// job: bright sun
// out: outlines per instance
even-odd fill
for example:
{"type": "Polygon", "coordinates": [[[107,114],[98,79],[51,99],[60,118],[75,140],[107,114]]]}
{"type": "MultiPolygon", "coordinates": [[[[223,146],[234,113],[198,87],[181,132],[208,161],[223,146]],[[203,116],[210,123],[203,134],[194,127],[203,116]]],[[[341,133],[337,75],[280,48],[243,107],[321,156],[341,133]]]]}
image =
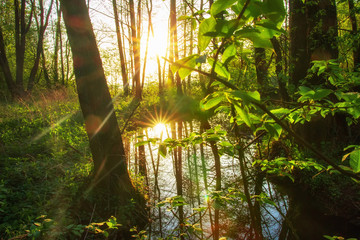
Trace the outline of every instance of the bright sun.
{"type": "Polygon", "coordinates": [[[164,123],[158,123],[153,127],[154,133],[156,136],[160,136],[164,134],[165,132],[166,134],[166,127],[164,123]]]}

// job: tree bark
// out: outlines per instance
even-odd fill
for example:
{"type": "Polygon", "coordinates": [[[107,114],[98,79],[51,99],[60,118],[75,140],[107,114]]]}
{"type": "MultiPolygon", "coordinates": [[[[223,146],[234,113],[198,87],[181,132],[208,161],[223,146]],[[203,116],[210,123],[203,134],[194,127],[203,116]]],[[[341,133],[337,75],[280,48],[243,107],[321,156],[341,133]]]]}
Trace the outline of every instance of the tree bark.
{"type": "Polygon", "coordinates": [[[337,59],[339,54],[338,49],[337,39],[338,35],[337,20],[337,14],[335,0],[308,0],[309,3],[306,4],[306,9],[308,25],[308,49],[311,60],[322,60],[337,59]]]}
{"type": "Polygon", "coordinates": [[[257,77],[257,81],[260,88],[261,89],[266,89],[267,83],[266,84],[267,70],[266,58],[265,49],[263,48],[255,48],[255,64],[257,77]]]}
{"type": "Polygon", "coordinates": [[[60,23],[61,17],[61,13],[59,5],[59,0],[56,0],[57,19],[56,25],[55,36],[54,56],[53,61],[53,67],[54,83],[57,84],[58,84],[59,80],[58,67],[58,61],[59,43],[60,30],[61,26],[60,23]]]}
{"type": "Polygon", "coordinates": [[[26,1],[22,0],[19,7],[19,0],[14,0],[15,14],[15,37],[16,59],[16,93],[17,97],[21,97],[25,96],[25,91],[23,81],[24,83],[24,69],[25,53],[26,35],[30,28],[32,20],[33,12],[33,7],[31,7],[29,19],[28,24],[25,23],[26,1]]]}
{"type": "Polygon", "coordinates": [[[8,89],[12,98],[15,98],[16,96],[16,86],[12,76],[9,64],[6,53],[4,40],[1,26],[0,24],[0,66],[1,66],[8,89]]]}
{"type": "Polygon", "coordinates": [[[61,0],[61,7],[70,45],[73,55],[74,69],[80,106],[84,117],[86,130],[90,143],[90,147],[94,163],[94,173],[93,184],[96,189],[105,193],[100,198],[105,199],[110,203],[123,205],[128,204],[135,198],[138,213],[144,214],[135,218],[139,224],[145,224],[147,215],[144,206],[144,201],[137,193],[133,186],[128,173],[127,168],[125,152],[119,127],[116,118],[112,101],[107,84],[102,63],[86,5],[85,0],[61,0]],[[111,202],[115,195],[119,198],[115,201],[111,202]]]}
{"type": "Polygon", "coordinates": [[[127,96],[129,95],[129,86],[125,63],[124,52],[122,41],[120,33],[120,29],[119,18],[116,0],[112,0],[114,14],[115,20],[116,31],[118,46],[119,55],[120,59],[121,69],[122,78],[124,91],[124,95],[127,96]]]}
{"type": "Polygon", "coordinates": [[[352,27],[352,32],[351,32],[354,38],[353,48],[353,60],[354,68],[357,72],[357,70],[360,64],[360,45],[358,40],[355,40],[358,33],[357,21],[356,16],[356,10],[354,6],[354,1],[352,0],[348,0],[349,11],[349,15],[352,27]]]}
{"type": "Polygon", "coordinates": [[[300,80],[305,78],[310,62],[310,58],[308,54],[307,37],[307,24],[305,10],[305,5],[302,0],[290,0],[289,3],[290,19],[289,17],[290,41],[290,66],[289,71],[290,79],[291,83],[296,87],[298,87],[300,80]]]}
{"type": "Polygon", "coordinates": [[[283,77],[282,72],[282,61],[283,61],[281,49],[280,44],[277,38],[274,36],[271,40],[276,56],[275,61],[276,65],[275,67],[275,71],[277,76],[279,91],[281,99],[285,101],[289,101],[290,100],[289,96],[287,92],[285,80],[283,77]]]}
{"type": "Polygon", "coordinates": [[[31,92],[33,88],[35,80],[36,75],[38,71],[40,60],[41,55],[43,51],[43,43],[45,31],[48,25],[50,13],[52,8],[53,0],[51,0],[51,2],[47,13],[45,17],[44,13],[43,0],[39,0],[40,12],[40,26],[38,26],[38,41],[37,46],[36,55],[32,69],[29,77],[27,89],[28,92],[31,92]]]}
{"type": "MultiPolygon", "coordinates": [[[[138,28],[138,37],[137,34],[137,29],[135,19],[135,11],[134,2],[133,0],[129,0],[130,12],[131,29],[132,43],[132,47],[134,63],[134,72],[133,81],[135,84],[135,96],[137,99],[141,99],[141,92],[140,73],[140,37],[139,35],[140,31],[138,28]]],[[[138,27],[139,29],[140,23],[140,17],[139,15],[138,27]]],[[[139,4],[138,9],[139,12],[141,4],[139,4]]]]}

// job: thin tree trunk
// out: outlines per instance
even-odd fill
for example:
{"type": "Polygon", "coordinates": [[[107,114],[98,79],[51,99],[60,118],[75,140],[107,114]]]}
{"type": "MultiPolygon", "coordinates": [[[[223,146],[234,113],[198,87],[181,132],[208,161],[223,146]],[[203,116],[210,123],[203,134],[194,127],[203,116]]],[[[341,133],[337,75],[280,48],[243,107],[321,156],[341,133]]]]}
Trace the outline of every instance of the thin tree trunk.
{"type": "MultiPolygon", "coordinates": [[[[215,191],[221,191],[221,166],[220,157],[216,143],[210,140],[210,144],[212,152],[214,157],[215,167],[215,179],[216,183],[215,187],[215,191]]],[[[214,233],[214,239],[219,239],[219,208],[215,207],[214,216],[214,230],[213,235],[214,233]]],[[[205,130],[211,129],[211,127],[208,121],[209,120],[204,120],[200,123],[202,124],[202,128],[205,130]]],[[[219,204],[214,204],[217,205],[219,204]]]]}
{"type": "Polygon", "coordinates": [[[64,67],[63,50],[63,44],[62,31],[60,27],[59,36],[60,53],[61,75],[61,83],[64,87],[65,85],[65,78],[64,67]]]}
{"type": "Polygon", "coordinates": [[[132,43],[132,47],[134,63],[134,72],[133,81],[135,84],[135,97],[140,100],[141,98],[141,93],[140,74],[140,38],[141,12],[141,1],[139,0],[138,7],[138,22],[136,26],[135,19],[135,11],[134,2],[133,0],[129,0],[130,12],[131,29],[132,43]]]}
{"type": "MultiPolygon", "coordinates": [[[[139,174],[145,178],[147,186],[148,186],[148,181],[147,166],[146,162],[145,147],[146,146],[142,145],[138,147],[139,165],[139,174]]],[[[144,132],[140,131],[139,135],[143,135],[143,133],[144,132]]],[[[143,138],[137,140],[142,141],[143,141],[143,138]]]]}
{"type": "Polygon", "coordinates": [[[53,67],[54,81],[55,85],[59,83],[58,62],[59,42],[59,38],[61,33],[61,27],[60,23],[61,19],[61,13],[59,4],[59,0],[56,0],[57,18],[55,34],[55,43],[54,50],[53,67]]]}
{"type": "MultiPolygon", "coordinates": [[[[251,201],[251,197],[250,192],[248,178],[246,174],[246,168],[245,155],[242,140],[241,142],[240,131],[237,124],[235,122],[234,128],[237,141],[238,157],[240,165],[240,170],[244,187],[244,193],[246,197],[246,202],[247,202],[250,215],[251,225],[251,236],[252,234],[253,230],[255,234],[255,239],[259,240],[263,239],[261,224],[261,219],[256,220],[256,213],[255,208],[251,201]]],[[[234,109],[232,109],[232,114],[235,115],[234,109]]]]}
{"type": "Polygon", "coordinates": [[[116,31],[118,46],[119,55],[120,59],[121,69],[122,78],[124,91],[124,95],[127,96],[129,95],[129,85],[128,80],[124,55],[124,51],[121,37],[120,32],[120,25],[118,11],[116,0],[112,0],[114,14],[115,20],[116,31]]]}
{"type": "Polygon", "coordinates": [[[279,89],[280,95],[282,100],[287,101],[290,99],[286,89],[286,85],[285,80],[282,76],[282,54],[279,41],[278,41],[276,37],[274,36],[271,40],[276,56],[276,64],[275,71],[277,76],[279,89]]]}
{"type": "Polygon", "coordinates": [[[266,56],[264,48],[255,48],[255,63],[257,78],[257,82],[260,88],[262,89],[266,88],[267,84],[266,80],[267,72],[266,56]]]}
{"type": "Polygon", "coordinates": [[[1,25],[0,26],[0,65],[4,74],[5,81],[12,98],[14,99],[16,96],[16,86],[12,76],[9,64],[6,53],[5,47],[2,30],[1,25]]]}
{"type": "Polygon", "coordinates": [[[27,88],[28,92],[31,92],[33,88],[36,75],[37,74],[40,61],[40,58],[43,51],[43,44],[44,36],[46,29],[48,25],[50,13],[52,8],[53,0],[51,0],[51,2],[47,13],[45,18],[44,12],[43,1],[44,0],[39,0],[40,12],[40,26],[38,26],[38,40],[36,53],[36,57],[30,75],[27,88]]]}
{"type": "MultiPolygon", "coordinates": [[[[201,206],[200,193],[200,186],[199,177],[198,162],[196,145],[193,145],[193,157],[194,163],[193,161],[194,169],[195,178],[196,188],[196,196],[198,204],[198,206],[201,206]]],[[[200,211],[199,215],[200,221],[200,228],[203,229],[203,225],[202,214],[200,211]]],[[[190,131],[191,133],[194,132],[193,129],[193,125],[191,120],[190,123],[190,131]]],[[[201,232],[201,236],[203,240],[204,237],[203,232],[201,232]]]]}
{"type": "Polygon", "coordinates": [[[24,69],[25,53],[26,35],[30,28],[33,12],[33,7],[32,5],[28,24],[26,25],[25,21],[26,1],[22,0],[19,7],[19,0],[14,0],[15,12],[15,37],[16,59],[16,94],[18,97],[22,97],[25,95],[24,82],[24,69]]]}
{"type": "MultiPolygon", "coordinates": [[[[208,207],[209,213],[210,224],[213,237],[214,240],[215,240],[215,229],[214,222],[213,220],[211,207],[208,194],[209,194],[207,176],[207,168],[205,160],[204,145],[202,142],[200,145],[200,151],[202,167],[203,179],[205,188],[206,196],[206,202],[208,207]]],[[[205,130],[202,123],[200,126],[200,134],[202,134],[205,130]]]]}
{"type": "MultiPolygon", "coordinates": [[[[358,33],[357,21],[356,16],[356,10],[354,6],[354,1],[352,0],[348,0],[349,11],[349,15],[352,27],[352,32],[351,32],[354,38],[355,39],[355,38],[358,33]]],[[[358,40],[353,40],[355,41],[354,42],[353,49],[354,47],[353,54],[353,61],[355,71],[359,66],[360,64],[360,45],[358,40]]]]}
{"type": "Polygon", "coordinates": [[[67,85],[69,81],[70,67],[70,59],[69,61],[70,53],[70,47],[68,45],[68,40],[67,40],[65,45],[66,51],[66,83],[67,81],[66,85],[67,85]]]}
{"type": "Polygon", "coordinates": [[[142,79],[141,84],[141,88],[145,87],[144,86],[145,79],[146,73],[147,58],[148,54],[149,41],[152,24],[151,21],[152,7],[152,3],[150,0],[150,5],[149,7],[149,3],[147,0],[146,4],[148,15],[149,20],[148,21],[148,27],[147,31],[146,46],[145,53],[143,67],[142,79]]]}
{"type": "Polygon", "coordinates": [[[51,87],[51,83],[47,67],[46,66],[46,59],[45,55],[44,48],[42,48],[42,68],[44,72],[44,76],[46,83],[47,88],[50,89],[51,87]]]}

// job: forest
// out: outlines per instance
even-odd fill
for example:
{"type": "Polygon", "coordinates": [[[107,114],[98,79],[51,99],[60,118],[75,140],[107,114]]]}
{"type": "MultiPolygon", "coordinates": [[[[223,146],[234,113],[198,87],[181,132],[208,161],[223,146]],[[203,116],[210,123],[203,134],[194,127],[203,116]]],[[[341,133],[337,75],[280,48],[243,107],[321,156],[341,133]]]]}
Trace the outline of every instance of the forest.
{"type": "Polygon", "coordinates": [[[65,0],[0,0],[0,239],[200,239],[223,240],[239,239],[316,240],[360,240],[360,3],[356,0],[65,0]]]}

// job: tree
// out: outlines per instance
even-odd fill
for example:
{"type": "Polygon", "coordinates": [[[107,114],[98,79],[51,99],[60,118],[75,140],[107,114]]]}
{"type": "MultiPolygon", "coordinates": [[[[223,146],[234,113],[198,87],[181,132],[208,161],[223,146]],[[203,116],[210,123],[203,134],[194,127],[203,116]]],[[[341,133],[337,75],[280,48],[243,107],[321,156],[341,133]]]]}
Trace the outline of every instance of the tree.
{"type": "Polygon", "coordinates": [[[354,47],[353,54],[353,61],[355,71],[359,66],[360,62],[360,49],[359,42],[355,40],[358,33],[357,21],[356,16],[356,11],[353,0],[348,0],[349,14],[350,19],[352,28],[351,34],[353,35],[354,40],[354,44],[353,49],[354,47]]]}
{"type": "Polygon", "coordinates": [[[296,88],[299,84],[300,80],[305,78],[309,64],[310,58],[308,54],[307,39],[307,24],[305,10],[305,5],[302,0],[290,0],[289,3],[290,18],[289,21],[290,33],[289,31],[290,39],[290,76],[291,82],[296,88]]]}
{"type": "Polygon", "coordinates": [[[38,29],[38,40],[36,52],[36,56],[34,62],[33,67],[32,67],[28,82],[27,90],[30,91],[32,90],[34,85],[36,74],[37,74],[40,62],[40,58],[43,51],[43,47],[44,37],[45,31],[48,25],[50,13],[52,8],[53,0],[51,0],[49,8],[47,13],[45,17],[44,11],[43,0],[39,0],[40,14],[40,26],[39,24],[37,19],[36,18],[38,29]]]}
{"type": "Polygon", "coordinates": [[[121,37],[120,32],[120,27],[118,10],[116,0],[112,0],[113,8],[114,13],[117,39],[118,44],[118,48],[121,65],[121,70],[123,85],[125,97],[126,96],[129,94],[129,86],[128,79],[127,75],[125,62],[124,51],[121,37]]]}
{"type": "Polygon", "coordinates": [[[137,202],[138,208],[136,211],[141,214],[135,217],[140,225],[146,223],[144,201],[134,188],[128,173],[125,152],[119,127],[116,118],[112,101],[106,81],[102,64],[86,5],[85,0],[61,0],[61,7],[73,57],[77,89],[80,105],[85,121],[86,130],[90,143],[90,147],[94,163],[94,169],[93,184],[96,189],[104,192],[103,198],[108,202],[115,204],[117,200],[122,205],[129,204],[134,198],[137,202]],[[112,202],[114,196],[118,198],[112,202]]]}
{"type": "Polygon", "coordinates": [[[132,49],[132,50],[134,62],[134,71],[133,82],[135,85],[135,97],[140,100],[141,98],[141,92],[140,73],[141,64],[140,63],[140,36],[141,16],[140,17],[141,9],[141,1],[139,1],[138,10],[138,23],[136,26],[135,15],[135,9],[134,2],[133,0],[129,0],[131,29],[132,49]]]}

